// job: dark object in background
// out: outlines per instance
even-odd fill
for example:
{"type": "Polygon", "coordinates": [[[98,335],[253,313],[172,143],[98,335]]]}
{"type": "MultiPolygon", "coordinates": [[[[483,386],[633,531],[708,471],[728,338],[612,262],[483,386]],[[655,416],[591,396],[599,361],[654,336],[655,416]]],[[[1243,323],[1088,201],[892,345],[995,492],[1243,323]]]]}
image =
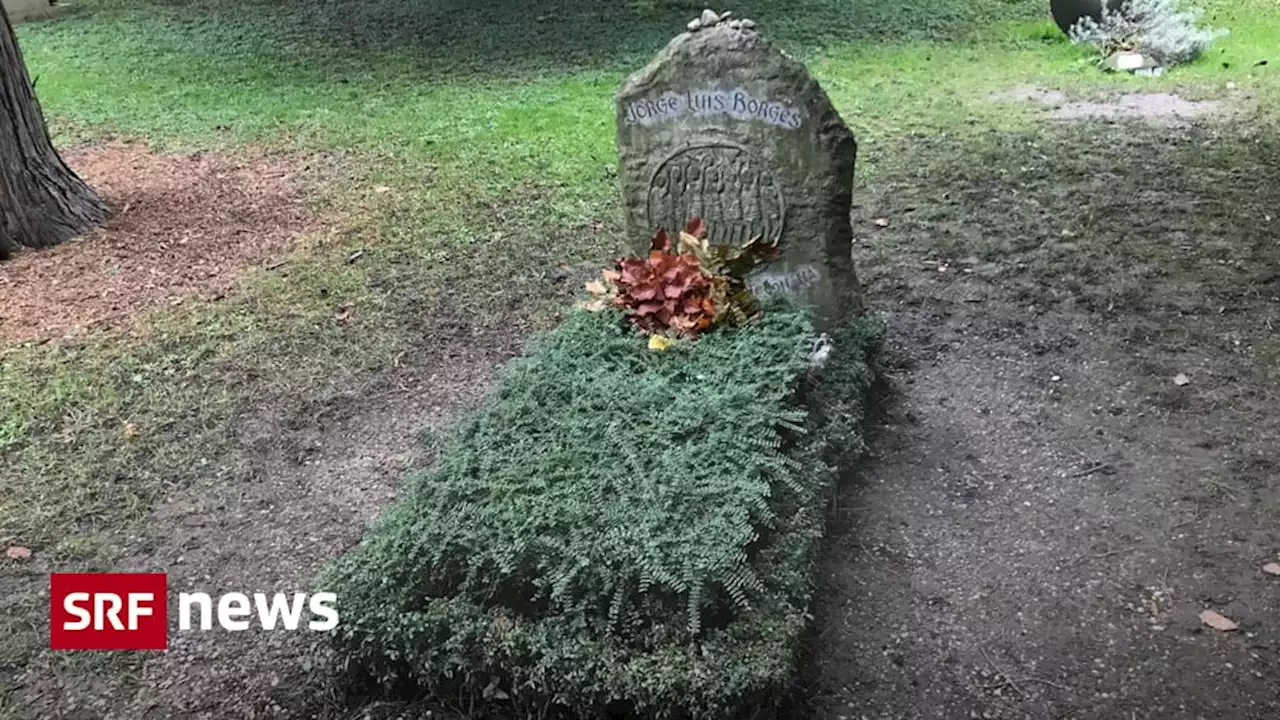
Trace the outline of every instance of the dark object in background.
{"type": "MultiPolygon", "coordinates": [[[[1050,9],[1056,23],[1064,34],[1069,34],[1070,28],[1085,16],[1090,16],[1096,21],[1100,21],[1103,4],[1104,0],[1050,0],[1050,9]]],[[[1125,0],[1105,0],[1110,10],[1118,10],[1125,0]]]]}

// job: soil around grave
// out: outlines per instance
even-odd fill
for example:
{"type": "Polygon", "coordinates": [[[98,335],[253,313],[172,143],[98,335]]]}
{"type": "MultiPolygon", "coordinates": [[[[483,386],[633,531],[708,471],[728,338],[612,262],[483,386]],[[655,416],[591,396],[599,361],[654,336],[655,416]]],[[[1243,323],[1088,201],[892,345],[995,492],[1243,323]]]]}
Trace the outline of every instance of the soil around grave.
{"type": "Polygon", "coordinates": [[[844,719],[1069,718],[1076,720],[1229,718],[1255,720],[1280,717],[1280,580],[1261,569],[1280,557],[1280,355],[1272,329],[1280,317],[1272,210],[1280,199],[1271,185],[1226,181],[1203,147],[1237,159],[1228,171],[1266,183],[1276,178],[1275,147],[1251,138],[1224,140],[1212,130],[1091,126],[998,141],[1013,148],[927,175],[931,182],[885,182],[858,212],[867,228],[875,217],[891,217],[890,227],[870,235],[858,255],[873,292],[870,305],[892,314],[892,333],[886,360],[893,392],[884,407],[865,469],[841,489],[822,572],[818,619],[793,717],[844,719]],[[1002,182],[1031,157],[1032,146],[1055,171],[1044,184],[1032,166],[1013,184],[1002,182]],[[1198,616],[1209,609],[1240,624],[1230,633],[1210,628],[1198,616]],[[1088,151],[1089,167],[1076,175],[1063,169],[1088,151]]]}
{"type": "MultiPolygon", "coordinates": [[[[823,569],[818,631],[804,672],[806,692],[799,704],[805,718],[1150,718],[1234,718],[1258,720],[1280,716],[1280,701],[1274,692],[1280,658],[1280,583],[1260,568],[1280,556],[1274,415],[1256,403],[1229,408],[1205,401],[1213,387],[1178,388],[1169,375],[1150,377],[1142,365],[1169,359],[1136,356],[1105,322],[1072,308],[1037,311],[990,292],[981,304],[942,299],[955,289],[931,281],[925,299],[892,291],[878,295],[879,307],[893,308],[894,330],[887,359],[894,391],[885,410],[866,471],[840,494],[823,569]],[[1197,615],[1208,608],[1239,622],[1242,630],[1223,634],[1204,625],[1197,615]],[[1190,398],[1182,412],[1160,407],[1179,392],[1190,398]]],[[[1197,375],[1197,384],[1218,385],[1209,375],[1197,375]]]]}
{"type": "Polygon", "coordinates": [[[289,161],[248,152],[238,157],[203,154],[156,154],[143,143],[116,143],[65,151],[64,160],[110,203],[115,213],[104,227],[47,250],[25,250],[0,265],[0,343],[44,339],[127,322],[149,307],[190,297],[218,298],[228,291],[246,268],[262,264],[286,251],[298,236],[317,224],[293,182],[297,170],[289,161]]]}

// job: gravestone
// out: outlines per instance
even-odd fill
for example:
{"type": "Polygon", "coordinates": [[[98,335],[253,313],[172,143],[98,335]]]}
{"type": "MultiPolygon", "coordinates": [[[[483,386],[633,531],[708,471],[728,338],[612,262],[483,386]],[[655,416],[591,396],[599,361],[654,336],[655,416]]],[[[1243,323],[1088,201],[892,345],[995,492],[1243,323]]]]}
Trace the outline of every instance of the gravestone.
{"type": "Polygon", "coordinates": [[[851,199],[857,143],[820,86],[803,65],[774,47],[755,30],[755,23],[706,10],[644,68],[624,81],[616,97],[619,172],[626,209],[628,238],[643,252],[656,229],[678,232],[693,216],[704,219],[712,244],[742,244],[760,236],[779,247],[778,258],[754,270],[747,285],[758,295],[787,294],[814,308],[823,322],[861,313],[861,293],[852,262],[851,199]]]}

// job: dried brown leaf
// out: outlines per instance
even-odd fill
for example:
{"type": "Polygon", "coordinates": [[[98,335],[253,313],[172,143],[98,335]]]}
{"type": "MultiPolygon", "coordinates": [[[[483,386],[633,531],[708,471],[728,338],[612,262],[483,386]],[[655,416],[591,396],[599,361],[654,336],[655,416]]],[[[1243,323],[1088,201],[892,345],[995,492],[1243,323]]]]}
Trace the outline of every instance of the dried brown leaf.
{"type": "Polygon", "coordinates": [[[670,239],[668,233],[663,229],[659,229],[654,235],[651,240],[651,252],[650,256],[652,257],[653,252],[659,252],[664,253],[670,250],[670,239]]]}
{"type": "Polygon", "coordinates": [[[21,546],[10,546],[6,552],[6,557],[12,560],[19,561],[24,561],[30,558],[32,554],[29,548],[21,546]]]}
{"type": "Polygon", "coordinates": [[[1238,629],[1238,624],[1227,618],[1211,610],[1205,610],[1199,615],[1199,619],[1205,624],[1217,630],[1225,632],[1232,631],[1238,629]]]}
{"type": "Polygon", "coordinates": [[[706,236],[707,232],[707,228],[704,221],[699,217],[695,217],[688,222],[684,228],[683,232],[696,238],[702,238],[706,236]]]}

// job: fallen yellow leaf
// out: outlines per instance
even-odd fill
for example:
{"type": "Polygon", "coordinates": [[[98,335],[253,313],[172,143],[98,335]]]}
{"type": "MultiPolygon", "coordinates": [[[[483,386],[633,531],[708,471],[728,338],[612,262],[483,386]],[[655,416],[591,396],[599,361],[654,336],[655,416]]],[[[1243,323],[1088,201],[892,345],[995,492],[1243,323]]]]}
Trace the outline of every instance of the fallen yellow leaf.
{"type": "Polygon", "coordinates": [[[671,342],[667,337],[659,335],[654,335],[649,338],[648,347],[651,351],[665,351],[670,347],[671,342]]]}
{"type": "Polygon", "coordinates": [[[588,292],[594,295],[604,295],[607,291],[605,285],[599,280],[594,280],[586,283],[585,288],[588,292]]]}

